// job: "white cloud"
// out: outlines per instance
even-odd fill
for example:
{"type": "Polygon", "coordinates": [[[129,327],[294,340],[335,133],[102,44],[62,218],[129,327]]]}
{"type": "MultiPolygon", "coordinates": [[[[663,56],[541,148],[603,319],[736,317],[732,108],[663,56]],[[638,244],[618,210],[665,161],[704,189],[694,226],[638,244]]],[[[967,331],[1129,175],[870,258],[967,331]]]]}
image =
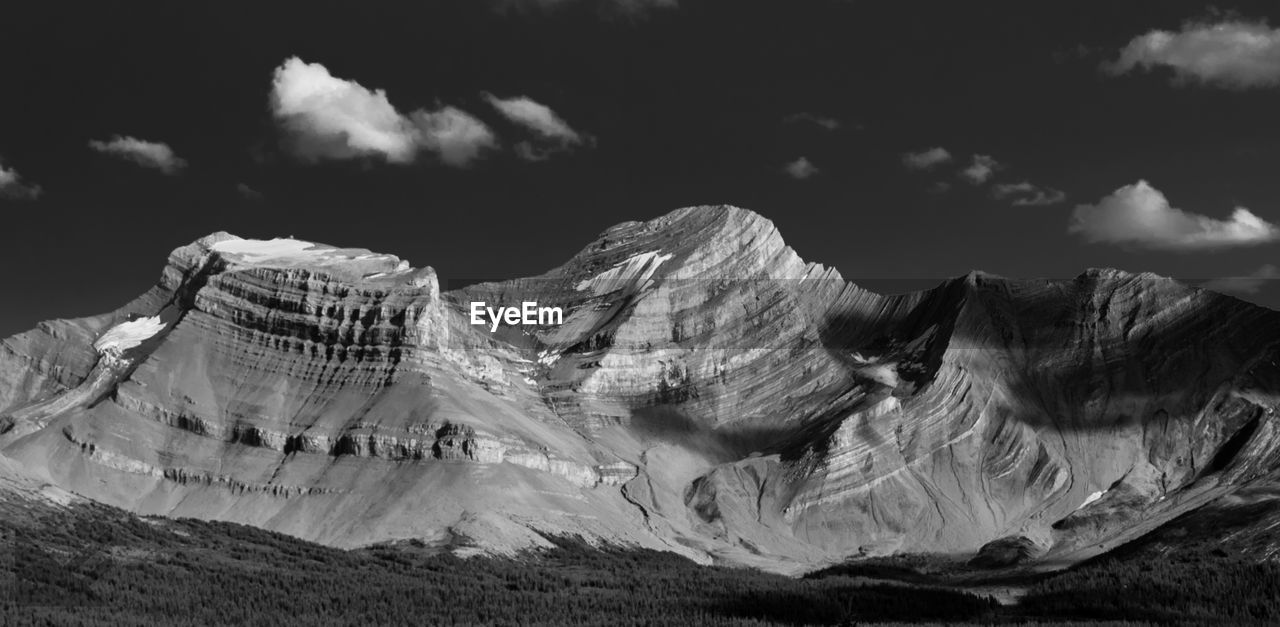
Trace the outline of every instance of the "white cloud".
{"type": "Polygon", "coordinates": [[[486,100],[508,119],[532,130],[544,138],[560,140],[569,143],[581,143],[582,137],[553,111],[549,107],[524,96],[502,99],[498,98],[491,94],[485,94],[486,100]]]}
{"type": "Polygon", "coordinates": [[[829,131],[837,130],[842,127],[842,123],[838,120],[834,118],[806,112],[802,112],[787,116],[784,121],[788,123],[807,123],[815,125],[829,131]]]}
{"type": "Polygon", "coordinates": [[[1280,279],[1280,268],[1271,264],[1265,264],[1249,274],[1242,276],[1218,278],[1202,283],[1201,287],[1221,292],[1231,292],[1249,294],[1256,294],[1269,282],[1280,279]]]}
{"type": "Polygon", "coordinates": [[[1093,243],[1129,244],[1151,249],[1182,251],[1218,249],[1263,244],[1280,239],[1280,230],[1243,207],[1237,207],[1228,219],[1222,220],[1196,214],[1172,207],[1164,195],[1144,180],[1120,188],[1094,205],[1078,205],[1074,210],[1067,231],[1093,243]]]}
{"type": "Polygon", "coordinates": [[[15,200],[32,200],[38,197],[42,192],[41,186],[25,182],[16,170],[12,168],[6,168],[0,163],[0,197],[15,200]]]}
{"type": "Polygon", "coordinates": [[[975,154],[972,158],[971,164],[961,171],[960,175],[974,185],[980,185],[990,179],[1001,166],[994,158],[986,155],[975,154]]]}
{"type": "Polygon", "coordinates": [[[533,132],[539,139],[538,143],[522,142],[516,146],[516,153],[526,160],[540,161],[549,157],[551,153],[568,150],[589,142],[592,138],[585,136],[574,129],[549,107],[524,96],[502,99],[490,94],[484,94],[485,99],[508,120],[533,132]]]}
{"type": "Polygon", "coordinates": [[[1067,198],[1065,192],[1055,189],[1049,188],[1045,188],[1036,191],[1033,195],[1014,199],[1011,204],[1015,206],[1048,206],[1063,203],[1067,198]]]}
{"type": "Polygon", "coordinates": [[[791,177],[800,180],[807,179],[817,174],[821,171],[806,158],[802,156],[784,166],[783,170],[791,177]]]}
{"type": "Polygon", "coordinates": [[[496,137],[483,122],[466,112],[451,106],[446,106],[438,111],[430,112],[419,110],[411,116],[419,134],[419,142],[424,148],[433,152],[446,164],[462,167],[479,157],[482,152],[497,145],[496,137]]]}
{"type": "Polygon", "coordinates": [[[392,106],[384,91],[368,89],[355,82],[333,77],[323,65],[316,63],[309,64],[296,57],[291,57],[275,70],[271,96],[271,105],[274,114],[296,138],[295,151],[300,157],[313,160],[324,158],[339,159],[378,155],[393,163],[412,162],[418,147],[415,127],[392,106]]]}
{"type": "Polygon", "coordinates": [[[1003,184],[995,184],[992,189],[992,195],[997,199],[1012,198],[1011,204],[1015,206],[1045,206],[1057,204],[1066,200],[1066,194],[1060,190],[1040,187],[1027,181],[1017,183],[1003,184]]]}
{"type": "Polygon", "coordinates": [[[909,152],[902,155],[903,162],[908,168],[919,170],[929,169],[941,164],[951,161],[952,157],[950,153],[945,149],[941,147],[935,147],[917,152],[909,152]]]}
{"type": "Polygon", "coordinates": [[[432,152],[449,165],[466,166],[486,149],[497,146],[496,137],[481,121],[456,108],[447,106],[437,111],[418,109],[407,116],[400,113],[390,102],[385,91],[368,89],[356,82],[335,77],[320,63],[307,63],[296,57],[291,57],[275,70],[270,101],[273,113],[290,135],[292,153],[303,160],[377,158],[398,164],[411,163],[423,151],[432,152]]]}
{"type": "Polygon", "coordinates": [[[1140,68],[1150,70],[1156,67],[1167,67],[1173,71],[1176,83],[1185,84],[1190,82],[1237,89],[1280,86],[1280,29],[1272,29],[1264,22],[1227,21],[1215,24],[1188,23],[1178,32],[1155,30],[1131,40],[1121,51],[1118,60],[1104,65],[1104,69],[1113,74],[1121,74],[1140,68]]]}
{"type": "Polygon", "coordinates": [[[164,143],[147,141],[128,136],[117,136],[107,141],[91,140],[88,144],[90,148],[96,151],[130,161],[142,167],[157,169],[166,174],[176,174],[186,167],[186,161],[176,155],[169,145],[164,143]]]}

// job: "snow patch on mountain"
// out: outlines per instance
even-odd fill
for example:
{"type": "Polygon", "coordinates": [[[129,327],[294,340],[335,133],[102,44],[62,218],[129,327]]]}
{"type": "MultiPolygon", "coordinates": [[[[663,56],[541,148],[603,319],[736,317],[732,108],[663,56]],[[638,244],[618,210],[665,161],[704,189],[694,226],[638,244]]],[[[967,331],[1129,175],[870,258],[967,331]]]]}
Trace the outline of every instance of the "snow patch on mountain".
{"type": "Polygon", "coordinates": [[[1089,505],[1099,500],[1105,495],[1106,491],[1095,491],[1088,496],[1077,508],[1077,511],[1084,508],[1089,505]]]}
{"type": "Polygon", "coordinates": [[[97,339],[93,346],[98,353],[103,354],[110,352],[117,354],[136,346],[160,332],[165,326],[158,315],[120,323],[114,326],[97,339]]]}
{"type": "Polygon", "coordinates": [[[624,289],[644,289],[650,285],[652,277],[662,263],[672,258],[673,254],[662,255],[657,251],[651,251],[633,256],[615,265],[611,268],[594,277],[579,282],[574,286],[577,291],[591,290],[593,295],[601,295],[624,289]]]}
{"type": "Polygon", "coordinates": [[[537,362],[538,363],[548,367],[552,366],[560,359],[561,355],[560,353],[550,350],[545,350],[538,353],[537,362]]]}
{"type": "Polygon", "coordinates": [[[316,244],[309,242],[287,238],[276,238],[269,240],[256,240],[248,239],[226,240],[213,244],[212,249],[218,252],[238,255],[247,262],[254,263],[271,259],[307,260],[322,259],[328,256],[327,251],[323,249],[316,249],[316,244]]]}

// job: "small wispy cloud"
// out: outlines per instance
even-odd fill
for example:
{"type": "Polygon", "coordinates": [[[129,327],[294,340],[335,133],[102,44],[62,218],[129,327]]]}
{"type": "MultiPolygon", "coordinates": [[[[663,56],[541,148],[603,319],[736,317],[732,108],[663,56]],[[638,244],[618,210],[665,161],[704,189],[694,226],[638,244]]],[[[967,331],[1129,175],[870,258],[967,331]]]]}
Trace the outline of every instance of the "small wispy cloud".
{"type": "Polygon", "coordinates": [[[497,138],[483,122],[466,112],[449,105],[436,110],[418,109],[405,116],[393,106],[384,90],[367,88],[355,81],[334,77],[325,66],[291,57],[275,70],[270,99],[272,112],[288,136],[289,149],[295,157],[307,161],[379,158],[389,163],[404,164],[414,162],[422,152],[432,153],[443,163],[458,167],[467,166],[489,149],[498,147],[497,138]]]}
{"type": "Polygon", "coordinates": [[[170,146],[164,143],[148,141],[129,136],[117,135],[106,141],[92,140],[88,143],[90,148],[98,152],[132,162],[139,166],[158,170],[170,176],[182,171],[188,165],[185,160],[177,156],[170,146]]]}
{"type": "Polygon", "coordinates": [[[409,116],[417,130],[417,143],[421,148],[433,153],[445,164],[457,167],[465,167],[477,159],[487,150],[498,148],[497,137],[481,120],[462,110],[452,106],[446,106],[436,111],[418,110],[409,116]]]}
{"type": "Polygon", "coordinates": [[[517,145],[516,150],[518,155],[527,160],[539,161],[547,158],[553,153],[566,151],[594,142],[594,138],[583,134],[573,128],[559,115],[549,107],[526,96],[521,96],[503,99],[487,93],[483,97],[507,120],[532,132],[535,136],[536,141],[525,141],[517,145]]]}
{"type": "Polygon", "coordinates": [[[1200,286],[1215,291],[1230,293],[1255,294],[1261,291],[1264,286],[1273,281],[1280,279],[1280,268],[1271,264],[1265,264],[1247,275],[1231,277],[1223,277],[1206,281],[1200,286]]]}
{"type": "Polygon", "coordinates": [[[981,185],[990,179],[1001,166],[995,159],[987,155],[974,154],[970,164],[960,172],[960,176],[969,182],[974,185],[981,185]]]}
{"type": "Polygon", "coordinates": [[[485,94],[486,100],[506,118],[533,131],[542,137],[570,144],[582,143],[582,137],[549,107],[524,96],[502,99],[490,94],[485,94]]]}
{"type": "Polygon", "coordinates": [[[934,147],[915,152],[909,152],[902,154],[902,160],[903,164],[910,169],[917,170],[926,170],[951,161],[953,156],[944,148],[940,147],[934,147]]]}
{"type": "Polygon", "coordinates": [[[1023,181],[1016,183],[995,184],[992,188],[992,196],[999,200],[1010,199],[1012,206],[1047,206],[1061,203],[1066,200],[1066,194],[1060,190],[1038,186],[1028,181],[1023,181]]]}
{"type": "Polygon", "coordinates": [[[1232,20],[1215,23],[1193,22],[1185,24],[1180,31],[1154,30],[1133,39],[1121,50],[1118,58],[1103,65],[1103,70],[1114,75],[1124,74],[1139,68],[1147,71],[1157,68],[1167,68],[1173,72],[1175,85],[1196,84],[1236,89],[1280,86],[1280,29],[1273,29],[1264,22],[1232,20]]]}
{"type": "Polygon", "coordinates": [[[0,164],[0,198],[15,200],[34,200],[42,194],[42,188],[38,185],[25,181],[14,168],[0,164]]]}
{"type": "Polygon", "coordinates": [[[1093,205],[1079,204],[1073,211],[1068,232],[1084,238],[1087,242],[1132,245],[1144,248],[1185,252],[1260,245],[1280,240],[1280,229],[1242,207],[1237,207],[1226,221],[1173,208],[1164,195],[1142,179],[1134,184],[1123,186],[1093,205]]]}
{"type": "Polygon", "coordinates": [[[1049,206],[1066,202],[1067,196],[1063,191],[1050,188],[1044,188],[1037,191],[1030,196],[1016,198],[1010,203],[1015,206],[1049,206]]]}
{"type": "Polygon", "coordinates": [[[801,156],[783,167],[784,172],[793,178],[799,180],[807,179],[821,172],[812,162],[805,157],[801,156]]]}
{"type": "Polygon", "coordinates": [[[843,125],[840,120],[830,117],[807,112],[802,112],[789,115],[784,118],[784,122],[794,124],[798,123],[803,124],[810,124],[821,128],[828,131],[832,131],[840,129],[843,125]]]}

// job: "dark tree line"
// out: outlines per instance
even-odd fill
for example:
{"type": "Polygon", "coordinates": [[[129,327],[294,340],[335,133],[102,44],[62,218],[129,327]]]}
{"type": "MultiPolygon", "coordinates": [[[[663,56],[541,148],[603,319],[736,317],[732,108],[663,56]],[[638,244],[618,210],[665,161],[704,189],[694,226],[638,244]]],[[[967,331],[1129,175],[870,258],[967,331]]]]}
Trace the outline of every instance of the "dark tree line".
{"type": "Polygon", "coordinates": [[[1000,607],[988,598],[920,583],[872,583],[847,568],[796,580],[746,569],[701,566],[673,554],[643,550],[597,549],[572,539],[554,539],[557,548],[527,557],[462,559],[412,543],[346,552],[243,526],[221,523],[145,520],[95,506],[35,524],[0,523],[0,623],[12,625],[251,624],[365,625],[370,624],[523,625],[787,625],[907,622],[1135,621],[1216,621],[1233,623],[1274,623],[1280,616],[1280,569],[1201,549],[1177,559],[1137,556],[1102,561],[1034,583],[1019,606],[1000,607]]]}

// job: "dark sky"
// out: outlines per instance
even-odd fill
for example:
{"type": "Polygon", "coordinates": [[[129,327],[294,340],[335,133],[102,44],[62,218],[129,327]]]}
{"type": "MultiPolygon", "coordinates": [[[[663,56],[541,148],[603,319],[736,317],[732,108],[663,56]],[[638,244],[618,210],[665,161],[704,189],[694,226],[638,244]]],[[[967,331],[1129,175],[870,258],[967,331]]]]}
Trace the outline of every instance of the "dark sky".
{"type": "MultiPolygon", "coordinates": [[[[436,268],[448,282],[528,276],[560,264],[606,227],[621,221],[652,218],[682,206],[730,202],[770,217],[803,258],[836,267],[851,280],[893,288],[894,280],[943,278],[978,269],[1014,277],[1070,277],[1089,267],[1112,267],[1196,279],[1250,274],[1275,261],[1276,243],[1164,248],[1146,242],[1091,242],[1067,230],[1074,209],[1144,179],[1179,209],[1222,221],[1239,205],[1269,223],[1280,223],[1280,88],[1255,75],[1247,86],[1177,78],[1171,66],[1116,74],[1100,70],[1132,40],[1156,29],[1178,32],[1192,22],[1250,24],[1280,23],[1275,1],[1209,6],[1191,2],[909,2],[685,0],[639,12],[588,0],[419,2],[93,3],[6,7],[0,47],[6,78],[0,105],[0,163],[41,192],[0,198],[6,219],[0,258],[0,337],[30,327],[38,320],[109,312],[155,283],[169,250],[216,230],[260,238],[286,236],[389,253],[436,268]],[[409,164],[377,158],[300,159],[269,103],[274,70],[292,56],[385,95],[401,113],[453,105],[484,121],[504,145],[463,167],[451,167],[426,152],[409,164]],[[530,136],[485,101],[485,93],[541,102],[590,141],[537,162],[520,159],[513,146],[530,136]],[[167,144],[187,166],[169,174],[88,147],[117,135],[167,144]],[[1024,181],[1066,193],[1065,201],[1047,206],[1017,206],[993,196],[996,184],[1024,181]],[[990,180],[975,186],[957,175],[977,153],[1002,163],[990,180]],[[955,159],[925,171],[905,167],[903,154],[943,146],[955,159]],[[807,178],[792,178],[782,167],[803,155],[819,172],[807,178]],[[794,116],[804,113],[840,122],[835,130],[794,116]]],[[[1277,305],[1266,288],[1245,298],[1277,305]]]]}

